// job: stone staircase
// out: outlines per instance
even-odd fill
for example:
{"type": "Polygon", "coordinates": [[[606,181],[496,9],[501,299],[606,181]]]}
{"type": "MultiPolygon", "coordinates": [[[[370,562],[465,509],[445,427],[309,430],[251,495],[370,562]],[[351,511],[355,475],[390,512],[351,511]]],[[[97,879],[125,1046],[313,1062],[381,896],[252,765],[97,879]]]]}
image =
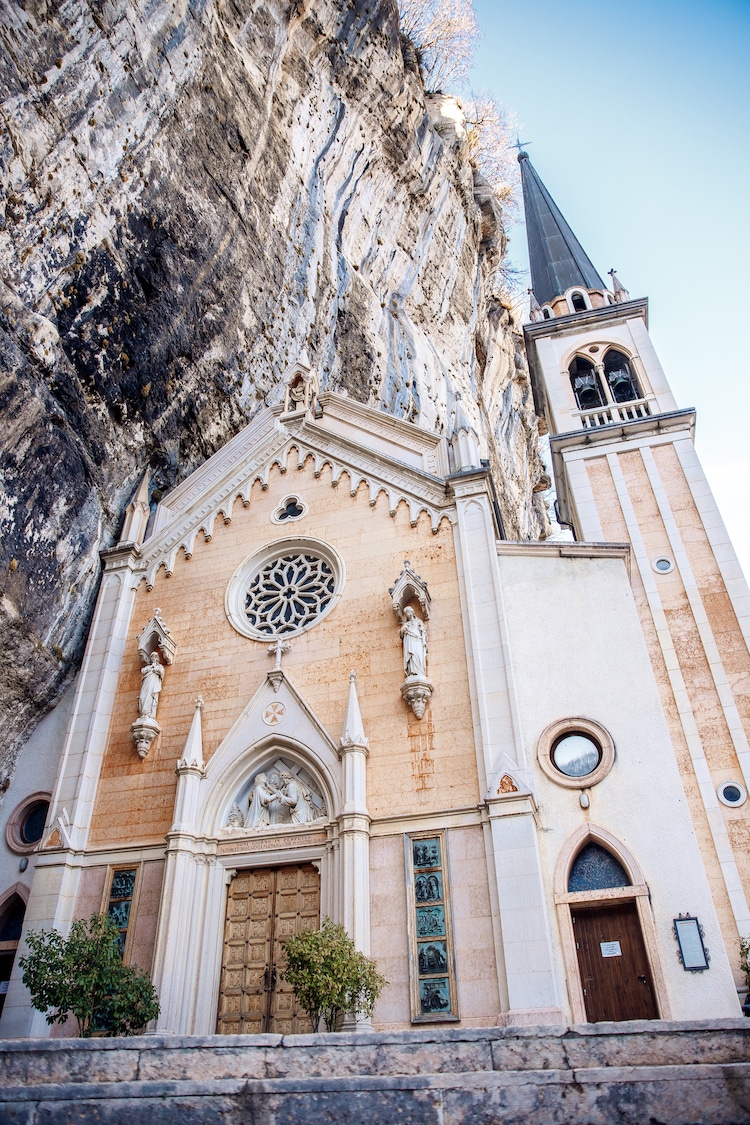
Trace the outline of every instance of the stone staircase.
{"type": "Polygon", "coordinates": [[[734,1125],[750,1122],[750,1019],[695,1022],[646,1021],[553,1028],[436,1029],[378,1033],[289,1036],[140,1037],[128,1039],[60,1040],[7,1040],[0,1043],[0,1124],[53,1125],[95,1122],[99,1125],[215,1125],[468,1125],[532,1123],[540,1125],[734,1125]]]}

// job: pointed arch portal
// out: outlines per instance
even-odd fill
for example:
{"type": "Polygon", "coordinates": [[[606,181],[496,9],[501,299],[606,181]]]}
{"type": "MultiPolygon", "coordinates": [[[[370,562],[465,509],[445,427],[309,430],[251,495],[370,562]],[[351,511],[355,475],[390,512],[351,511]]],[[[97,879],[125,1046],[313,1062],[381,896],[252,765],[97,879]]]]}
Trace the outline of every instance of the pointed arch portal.
{"type": "Polygon", "coordinates": [[[573,1019],[577,1022],[590,1022],[669,1018],[665,987],[659,962],[654,924],[650,906],[648,887],[636,860],[615,836],[596,825],[586,824],[571,836],[559,856],[554,879],[555,897],[573,1019]]]}

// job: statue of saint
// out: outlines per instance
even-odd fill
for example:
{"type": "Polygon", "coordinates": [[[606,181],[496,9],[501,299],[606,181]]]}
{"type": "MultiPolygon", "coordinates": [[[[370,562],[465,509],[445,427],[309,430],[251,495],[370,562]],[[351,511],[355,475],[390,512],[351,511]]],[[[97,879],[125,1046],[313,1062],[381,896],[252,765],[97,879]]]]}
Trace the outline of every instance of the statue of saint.
{"type": "Polygon", "coordinates": [[[245,824],[246,829],[267,827],[271,824],[270,815],[270,807],[279,797],[279,792],[271,788],[267,782],[267,775],[262,772],[256,775],[254,782],[254,787],[249,799],[249,809],[245,824]]]}
{"type": "Polygon", "coordinates": [[[143,666],[141,673],[142,679],[139,701],[139,717],[155,719],[157,711],[160,693],[162,689],[165,668],[160,663],[158,651],[154,650],[151,654],[149,663],[143,666]]]}
{"type": "Polygon", "coordinates": [[[292,823],[297,824],[308,823],[317,818],[313,805],[311,791],[300,781],[288,772],[284,771],[279,775],[284,789],[280,799],[289,810],[292,823]]]}
{"type": "Polygon", "coordinates": [[[404,612],[404,622],[399,631],[399,635],[403,642],[404,669],[406,676],[426,677],[427,638],[424,623],[418,618],[411,607],[407,607],[404,612]]]}

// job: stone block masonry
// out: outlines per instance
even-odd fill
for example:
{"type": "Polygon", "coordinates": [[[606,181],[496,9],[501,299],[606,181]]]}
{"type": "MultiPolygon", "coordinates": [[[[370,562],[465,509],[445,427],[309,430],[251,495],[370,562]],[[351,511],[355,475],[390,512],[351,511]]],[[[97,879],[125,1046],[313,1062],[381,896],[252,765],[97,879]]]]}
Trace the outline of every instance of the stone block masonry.
{"type": "Polygon", "coordinates": [[[213,1123],[265,1125],[351,1125],[402,1122],[412,1125],[513,1125],[534,1121],[535,1125],[624,1125],[740,1125],[750,1121],[750,1023],[741,1019],[698,1022],[639,1021],[558,1028],[443,1029],[354,1035],[162,1037],[148,1036],[125,1039],[3,1041],[0,1045],[0,1125],[71,1125],[75,1123],[182,1125],[213,1123]]]}

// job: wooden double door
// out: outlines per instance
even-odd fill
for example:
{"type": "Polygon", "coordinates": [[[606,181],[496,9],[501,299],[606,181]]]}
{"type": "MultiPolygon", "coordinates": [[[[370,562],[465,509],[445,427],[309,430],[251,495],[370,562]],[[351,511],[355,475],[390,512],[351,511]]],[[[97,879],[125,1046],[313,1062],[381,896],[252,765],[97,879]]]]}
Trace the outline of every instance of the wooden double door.
{"type": "Polygon", "coordinates": [[[310,863],[304,865],[242,870],[233,878],[228,890],[217,1026],[217,1033],[235,1034],[276,1033],[280,1034],[307,1033],[311,1031],[310,1021],[297,1004],[291,987],[280,978],[284,966],[283,939],[304,930],[320,928],[320,881],[318,871],[310,863]]]}
{"type": "Polygon", "coordinates": [[[570,907],[587,1019],[592,1022],[659,1018],[651,974],[636,905],[632,902],[585,908],[570,907]]]}

